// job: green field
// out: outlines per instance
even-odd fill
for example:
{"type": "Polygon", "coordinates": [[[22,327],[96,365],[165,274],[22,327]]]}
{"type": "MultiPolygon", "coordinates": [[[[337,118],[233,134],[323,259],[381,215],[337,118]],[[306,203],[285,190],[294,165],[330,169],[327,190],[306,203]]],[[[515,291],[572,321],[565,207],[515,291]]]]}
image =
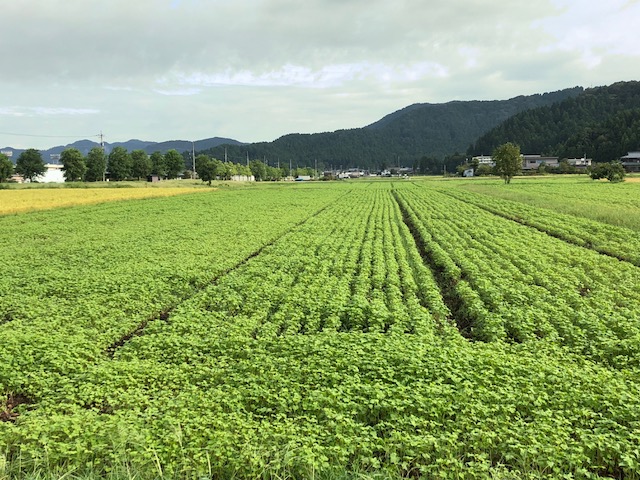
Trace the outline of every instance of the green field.
{"type": "Polygon", "coordinates": [[[198,189],[186,195],[86,205],[0,216],[0,478],[177,478],[260,478],[607,479],[640,479],[640,209],[640,183],[609,184],[574,178],[548,179],[518,179],[506,187],[498,180],[412,180],[268,184],[247,188],[198,189]]]}

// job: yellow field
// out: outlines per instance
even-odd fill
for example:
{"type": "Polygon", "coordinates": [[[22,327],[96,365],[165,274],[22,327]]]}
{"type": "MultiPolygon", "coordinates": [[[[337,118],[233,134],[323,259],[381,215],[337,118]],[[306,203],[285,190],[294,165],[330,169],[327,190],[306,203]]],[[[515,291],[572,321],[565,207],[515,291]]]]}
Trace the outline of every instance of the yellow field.
{"type": "Polygon", "coordinates": [[[73,206],[106,202],[156,197],[164,197],[197,192],[198,190],[191,188],[167,187],[169,188],[94,188],[72,189],[55,188],[51,189],[16,189],[0,190],[0,215],[10,214],[36,210],[50,209],[60,207],[73,206]]]}

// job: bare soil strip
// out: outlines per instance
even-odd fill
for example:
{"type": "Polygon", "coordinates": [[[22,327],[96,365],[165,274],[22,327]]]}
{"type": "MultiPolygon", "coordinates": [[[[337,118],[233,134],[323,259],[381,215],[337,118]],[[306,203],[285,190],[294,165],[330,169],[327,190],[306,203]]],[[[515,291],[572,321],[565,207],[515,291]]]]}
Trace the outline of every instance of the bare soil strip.
{"type": "MultiPolygon", "coordinates": [[[[432,271],[444,302],[447,307],[450,310],[452,318],[448,319],[451,323],[456,325],[461,334],[466,338],[471,339],[470,331],[473,324],[473,319],[469,318],[464,312],[464,306],[462,301],[455,292],[455,284],[449,279],[445,277],[444,270],[434,262],[433,258],[428,249],[428,248],[420,238],[417,228],[412,222],[408,213],[401,202],[399,202],[394,190],[393,196],[399,207],[402,214],[403,221],[408,228],[419,252],[426,266],[432,271]]],[[[423,304],[426,309],[429,306],[423,304]]]]}

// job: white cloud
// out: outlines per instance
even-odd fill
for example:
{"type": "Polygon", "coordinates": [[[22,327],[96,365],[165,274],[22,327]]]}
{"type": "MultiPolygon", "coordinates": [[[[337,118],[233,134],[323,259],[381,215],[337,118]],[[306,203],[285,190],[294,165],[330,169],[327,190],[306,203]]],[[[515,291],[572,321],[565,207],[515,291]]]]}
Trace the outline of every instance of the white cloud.
{"type": "Polygon", "coordinates": [[[23,106],[12,106],[10,107],[0,107],[0,116],[27,117],[68,116],[91,115],[99,114],[100,110],[89,108],[50,107],[40,106],[31,107],[23,106]]]}
{"type": "Polygon", "coordinates": [[[608,55],[618,55],[630,57],[640,57],[640,44],[632,33],[637,29],[637,25],[640,20],[640,3],[636,1],[620,0],[611,0],[604,2],[569,0],[554,0],[563,13],[559,15],[539,20],[536,25],[543,29],[552,40],[538,49],[542,52],[551,52],[555,51],[574,52],[578,54],[582,62],[587,68],[592,69],[601,65],[608,55]]]}
{"type": "Polygon", "coordinates": [[[168,89],[162,89],[156,88],[152,90],[156,93],[167,96],[187,96],[196,95],[200,93],[202,89],[194,88],[168,89]]]}

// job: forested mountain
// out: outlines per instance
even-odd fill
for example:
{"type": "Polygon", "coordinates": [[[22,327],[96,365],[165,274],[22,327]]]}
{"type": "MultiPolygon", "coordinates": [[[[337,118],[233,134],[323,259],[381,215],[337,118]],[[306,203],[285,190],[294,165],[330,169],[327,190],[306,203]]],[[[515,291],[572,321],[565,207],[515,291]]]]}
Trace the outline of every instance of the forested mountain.
{"type": "Polygon", "coordinates": [[[447,155],[465,151],[479,136],[517,113],[530,109],[552,104],[579,95],[583,90],[581,86],[556,92],[516,97],[509,100],[493,101],[454,101],[443,104],[415,104],[393,113],[366,127],[325,133],[309,134],[288,134],[274,141],[238,146],[221,146],[201,152],[222,159],[226,153],[228,159],[238,162],[246,158],[265,160],[272,165],[292,162],[293,166],[313,166],[317,162],[318,166],[377,168],[381,166],[410,165],[423,156],[442,158],[447,155]]]}
{"type": "Polygon", "coordinates": [[[490,154],[495,147],[508,141],[519,144],[523,153],[551,155],[567,158],[587,156],[598,162],[604,162],[614,160],[632,150],[640,149],[640,82],[621,82],[608,86],[586,89],[582,94],[555,104],[526,111],[519,113],[480,137],[467,151],[469,155],[490,154]]]}
{"type": "MultiPolygon", "coordinates": [[[[144,141],[136,139],[132,139],[125,142],[117,142],[111,143],[105,142],[105,150],[108,154],[114,147],[121,146],[130,152],[134,150],[142,150],[149,154],[158,151],[165,153],[169,150],[174,149],[180,152],[192,150],[192,141],[178,140],[160,142],[144,141]]],[[[56,146],[46,150],[42,150],[41,154],[45,162],[49,161],[51,155],[59,154],[67,148],[77,148],[84,156],[94,147],[101,146],[98,142],[92,140],[84,139],[65,145],[56,146]]],[[[195,141],[195,150],[205,150],[222,144],[237,145],[243,145],[241,142],[227,138],[214,137],[206,139],[195,141]]],[[[2,151],[12,152],[11,159],[15,162],[19,156],[24,150],[10,147],[4,147],[2,151]]]]}

